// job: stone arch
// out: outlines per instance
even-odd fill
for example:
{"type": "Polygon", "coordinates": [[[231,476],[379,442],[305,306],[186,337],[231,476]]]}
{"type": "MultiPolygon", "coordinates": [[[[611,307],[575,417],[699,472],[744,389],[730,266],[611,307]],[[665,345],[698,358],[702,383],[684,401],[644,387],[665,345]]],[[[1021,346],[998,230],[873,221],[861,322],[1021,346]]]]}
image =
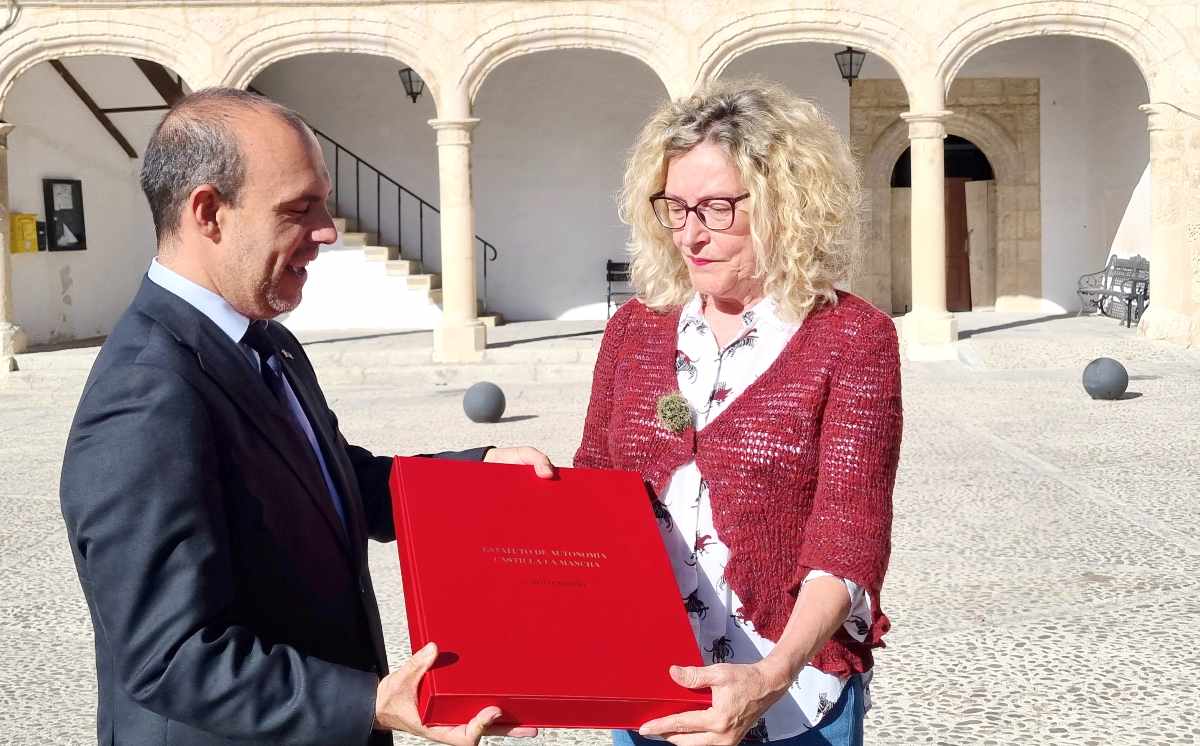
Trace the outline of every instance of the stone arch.
{"type": "Polygon", "coordinates": [[[947,90],[965,63],[983,49],[1008,40],[1032,36],[1063,35],[1086,37],[1110,42],[1125,51],[1134,61],[1146,82],[1152,101],[1168,90],[1194,94],[1199,67],[1186,41],[1174,26],[1167,22],[1166,15],[1132,3],[1096,3],[1084,1],[1032,0],[1018,4],[1006,5],[971,15],[952,27],[937,43],[937,74],[947,90]]]}
{"type": "Polygon", "coordinates": [[[682,38],[670,39],[671,30],[662,23],[662,18],[638,18],[616,9],[603,14],[545,13],[514,18],[507,12],[493,23],[480,24],[487,30],[467,42],[463,49],[464,66],[457,83],[473,103],[484,81],[496,68],[509,59],[541,51],[583,48],[611,51],[632,57],[649,67],[672,97],[686,94],[685,77],[676,60],[686,58],[687,41],[682,38]]]}
{"type": "Polygon", "coordinates": [[[291,58],[308,54],[337,53],[363,54],[387,57],[413,68],[425,83],[436,105],[440,104],[443,85],[430,61],[436,57],[432,51],[447,44],[433,29],[387,20],[373,20],[337,18],[320,18],[288,21],[283,23],[264,25],[233,43],[227,52],[228,66],[222,77],[222,84],[240,88],[248,86],[257,75],[272,64],[291,58]],[[421,40],[420,46],[408,40],[421,40]]]}
{"type": "Polygon", "coordinates": [[[63,24],[47,23],[23,28],[0,44],[0,113],[4,112],[3,104],[17,79],[35,65],[54,59],[88,55],[107,55],[139,58],[159,63],[180,76],[191,86],[200,86],[211,82],[211,71],[205,53],[209,48],[208,42],[188,29],[162,19],[155,19],[153,24],[132,16],[121,20],[83,21],[76,24],[63,24]]]}
{"type": "MultiPolygon", "coordinates": [[[[962,137],[971,141],[982,150],[994,169],[997,183],[1015,185],[1023,183],[1020,148],[1003,128],[986,116],[952,112],[943,121],[947,134],[962,137]]],[[[872,189],[889,187],[893,166],[910,144],[908,123],[898,118],[876,140],[865,162],[863,172],[865,187],[872,189]]]]}
{"type": "Polygon", "coordinates": [[[922,57],[923,42],[909,35],[906,29],[881,16],[862,9],[803,8],[768,10],[743,14],[736,22],[716,30],[701,42],[698,49],[699,62],[692,80],[693,85],[699,85],[717,78],[734,59],[758,48],[782,44],[812,42],[818,43],[849,44],[880,57],[893,67],[911,98],[921,77],[915,65],[922,57]]]}
{"type": "MultiPolygon", "coordinates": [[[[1033,292],[1030,278],[1020,276],[1019,266],[1024,262],[1025,272],[1040,275],[1041,250],[1040,211],[1037,206],[1040,193],[1039,175],[1025,170],[1026,159],[1016,141],[995,121],[980,113],[951,112],[943,121],[947,134],[962,137],[974,143],[986,156],[995,173],[997,222],[995,252],[987,267],[995,281],[995,306],[997,310],[1023,310],[1033,292]],[[1025,228],[1026,213],[1036,228],[1025,228]]],[[[869,285],[885,284],[890,289],[895,280],[891,272],[893,246],[891,177],[895,164],[910,144],[908,122],[898,119],[877,137],[864,161],[863,180],[870,212],[865,235],[867,272],[886,274],[886,278],[867,278],[869,285]]]]}

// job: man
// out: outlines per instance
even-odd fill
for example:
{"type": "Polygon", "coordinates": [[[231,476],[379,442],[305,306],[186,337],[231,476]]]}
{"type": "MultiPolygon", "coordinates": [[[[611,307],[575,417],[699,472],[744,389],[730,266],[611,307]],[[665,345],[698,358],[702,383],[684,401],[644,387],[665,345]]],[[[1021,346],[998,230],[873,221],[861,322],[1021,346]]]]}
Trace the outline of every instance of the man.
{"type": "MultiPolygon", "coordinates": [[[[475,744],[500,714],[493,706],[459,728],[422,728],[414,705],[417,682],[437,655],[432,644],[389,675],[380,621],[367,563],[366,539],[394,540],[388,486],[390,460],[346,444],[303,349],[287,330],[270,319],[300,303],[308,265],[337,234],[326,206],[331,184],[317,141],[296,114],[260,97],[232,89],[208,89],[188,96],[164,117],[147,148],[141,177],[158,235],[158,255],[134,300],[102,348],[84,390],[68,440],[61,479],[61,504],[77,569],[94,625],[99,692],[98,735],[102,744],[390,744],[393,728],[460,745],[475,744]]],[[[547,457],[529,447],[439,454],[449,458],[532,464],[541,477],[552,474],[547,457]]]]}

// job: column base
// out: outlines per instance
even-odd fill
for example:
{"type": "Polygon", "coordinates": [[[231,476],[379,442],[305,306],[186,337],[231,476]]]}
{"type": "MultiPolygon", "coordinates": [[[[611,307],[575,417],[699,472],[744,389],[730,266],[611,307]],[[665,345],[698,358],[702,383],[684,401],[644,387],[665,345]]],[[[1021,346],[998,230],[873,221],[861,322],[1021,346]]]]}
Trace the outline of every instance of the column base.
{"type": "Polygon", "coordinates": [[[0,323],[0,358],[4,358],[24,352],[27,348],[27,337],[20,327],[10,323],[0,323]]]}
{"type": "Polygon", "coordinates": [[[1138,325],[1138,334],[1149,339],[1164,341],[1185,346],[1196,345],[1200,346],[1200,313],[1191,316],[1165,308],[1150,306],[1143,315],[1138,325]]]}
{"type": "Polygon", "coordinates": [[[958,328],[957,319],[951,314],[932,314],[914,311],[904,317],[901,329],[904,351],[909,360],[922,361],[957,360],[958,356],[957,342],[958,338],[958,328]]]}
{"type": "Polygon", "coordinates": [[[476,362],[482,360],[486,346],[486,327],[478,322],[468,325],[444,326],[434,329],[434,344],[433,357],[435,362],[453,363],[476,362]]]}

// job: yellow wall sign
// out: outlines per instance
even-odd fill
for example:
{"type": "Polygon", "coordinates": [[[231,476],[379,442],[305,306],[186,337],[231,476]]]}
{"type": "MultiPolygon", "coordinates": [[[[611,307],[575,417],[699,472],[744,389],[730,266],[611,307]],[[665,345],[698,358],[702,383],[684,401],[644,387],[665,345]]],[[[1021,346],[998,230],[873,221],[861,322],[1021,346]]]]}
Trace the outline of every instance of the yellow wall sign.
{"type": "Polygon", "coordinates": [[[10,241],[12,253],[32,253],[38,251],[37,230],[37,215],[26,213],[10,213],[10,241]]]}

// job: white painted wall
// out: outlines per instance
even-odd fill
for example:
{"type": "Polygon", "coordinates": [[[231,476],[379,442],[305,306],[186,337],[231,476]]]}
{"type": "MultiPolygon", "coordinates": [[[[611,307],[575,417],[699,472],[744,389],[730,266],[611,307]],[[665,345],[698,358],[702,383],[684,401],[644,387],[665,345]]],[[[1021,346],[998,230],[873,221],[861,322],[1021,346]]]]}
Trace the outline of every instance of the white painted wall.
{"type": "MultiPolygon", "coordinates": [[[[1136,108],[1149,100],[1145,84],[1133,60],[1115,45],[1077,37],[1047,36],[1005,42],[983,50],[963,66],[961,77],[1032,77],[1040,79],[1041,155],[1041,194],[1044,308],[1051,312],[1073,311],[1079,307],[1075,288],[1079,275],[1102,268],[1110,253],[1148,255],[1150,243],[1149,144],[1145,116],[1136,108]]],[[[886,64],[869,55],[861,77],[896,78],[886,64]]]]}
{"type": "Polygon", "coordinates": [[[1111,253],[1125,258],[1137,254],[1152,260],[1149,149],[1146,115],[1136,108],[1149,100],[1142,74],[1130,58],[1111,45],[1092,43],[1085,57],[1085,79],[1092,94],[1089,98],[1088,161],[1091,167],[1088,225],[1090,242],[1106,249],[1090,256],[1096,270],[1101,268],[1111,253]]]}
{"type": "MultiPolygon", "coordinates": [[[[42,178],[81,179],[87,243],[87,251],[17,254],[12,257],[15,318],[36,345],[107,334],[132,298],[156,248],[152,220],[136,179],[141,159],[130,159],[47,62],[31,69],[17,80],[5,104],[3,119],[16,125],[9,137],[10,210],[36,214],[44,220],[42,178]]],[[[129,58],[92,56],[66,59],[64,64],[102,108],[160,104],[162,100],[129,58]]],[[[112,119],[140,155],[158,119],[159,113],[112,114],[112,119]]]]}
{"type": "Polygon", "coordinates": [[[849,86],[840,76],[833,53],[843,50],[845,45],[813,44],[785,44],[760,48],[734,59],[721,76],[725,79],[759,77],[782,84],[794,92],[813,101],[826,111],[844,137],[849,138],[849,86]]]}
{"type": "MultiPolygon", "coordinates": [[[[375,168],[431,204],[438,205],[438,174],[435,132],[427,123],[437,115],[431,94],[424,92],[415,103],[405,96],[399,73],[406,63],[380,56],[345,54],[318,54],[292,58],[270,66],[251,83],[254,88],[299,112],[311,125],[327,134],[375,168]]],[[[323,141],[328,168],[338,173],[339,215],[356,218],[355,162],[343,152],[335,164],[334,149],[323,141]]],[[[358,198],[363,229],[378,233],[375,177],[371,168],[359,168],[358,198]]],[[[416,259],[420,248],[419,206],[415,199],[405,195],[401,210],[402,214],[404,257],[416,259]]],[[[385,181],[381,183],[378,212],[383,242],[397,245],[396,189],[385,181]]],[[[437,248],[440,238],[438,215],[426,209],[424,227],[427,269],[437,272],[440,267],[437,248]]]]}
{"type": "Polygon", "coordinates": [[[627,154],[646,118],[666,96],[665,88],[649,68],[636,60],[615,53],[586,50],[543,52],[505,62],[485,81],[476,100],[475,113],[481,120],[473,153],[474,181],[478,231],[496,243],[502,257],[489,268],[490,305],[510,319],[605,318],[605,259],[623,259],[629,230],[617,219],[615,195],[620,186],[627,154]]]}

